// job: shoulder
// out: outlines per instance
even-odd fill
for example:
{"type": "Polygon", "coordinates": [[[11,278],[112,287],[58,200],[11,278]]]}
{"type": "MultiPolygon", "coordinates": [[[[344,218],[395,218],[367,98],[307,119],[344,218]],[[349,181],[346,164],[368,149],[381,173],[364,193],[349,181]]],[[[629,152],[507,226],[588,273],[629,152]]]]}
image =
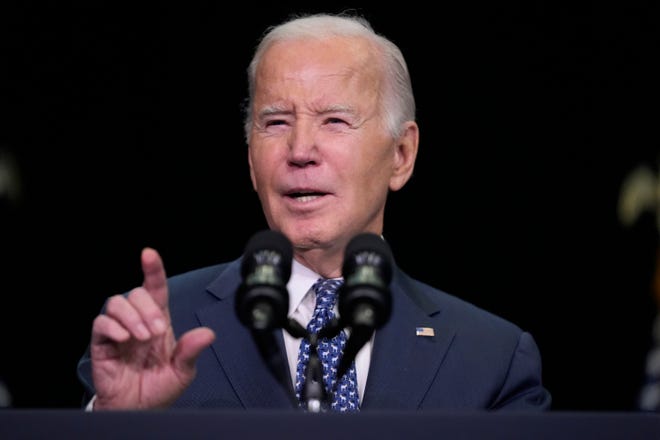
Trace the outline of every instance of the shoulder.
{"type": "Polygon", "coordinates": [[[410,276],[398,269],[395,273],[394,283],[398,289],[419,307],[425,311],[429,316],[445,325],[449,325],[462,332],[480,337],[484,334],[507,334],[516,340],[523,331],[518,325],[475,304],[410,276]]]}
{"type": "Polygon", "coordinates": [[[168,280],[170,307],[173,308],[191,306],[198,306],[205,303],[216,301],[234,293],[240,282],[240,264],[239,259],[198,268],[170,276],[168,280]]]}
{"type": "Polygon", "coordinates": [[[188,287],[201,286],[205,287],[231,267],[231,262],[225,262],[194,269],[171,276],[168,278],[168,282],[170,289],[178,289],[188,287]]]}

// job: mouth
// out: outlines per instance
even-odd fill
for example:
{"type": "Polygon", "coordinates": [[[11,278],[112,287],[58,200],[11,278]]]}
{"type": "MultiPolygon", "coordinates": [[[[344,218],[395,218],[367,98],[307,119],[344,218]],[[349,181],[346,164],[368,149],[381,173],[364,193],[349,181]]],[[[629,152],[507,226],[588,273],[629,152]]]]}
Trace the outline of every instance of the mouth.
{"type": "Polygon", "coordinates": [[[297,202],[304,203],[310,202],[318,199],[328,194],[323,192],[317,191],[311,191],[301,190],[299,191],[293,191],[284,195],[287,197],[297,201],[297,202]]]}

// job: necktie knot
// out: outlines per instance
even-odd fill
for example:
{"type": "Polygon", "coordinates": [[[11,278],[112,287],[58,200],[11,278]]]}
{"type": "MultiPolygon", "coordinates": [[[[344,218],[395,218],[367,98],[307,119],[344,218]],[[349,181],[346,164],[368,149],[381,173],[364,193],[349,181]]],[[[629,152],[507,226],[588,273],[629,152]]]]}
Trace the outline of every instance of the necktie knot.
{"type": "Polygon", "coordinates": [[[313,286],[316,296],[316,304],[313,316],[308,325],[308,330],[312,333],[316,333],[332,319],[334,318],[334,313],[333,309],[337,300],[337,292],[343,281],[340,279],[319,279],[313,286]]]}

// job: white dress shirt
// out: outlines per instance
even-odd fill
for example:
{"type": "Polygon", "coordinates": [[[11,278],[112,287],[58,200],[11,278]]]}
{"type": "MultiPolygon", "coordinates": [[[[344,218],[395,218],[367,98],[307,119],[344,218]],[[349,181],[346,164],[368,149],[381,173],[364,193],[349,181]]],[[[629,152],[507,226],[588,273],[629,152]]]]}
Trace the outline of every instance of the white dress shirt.
{"type": "MultiPolygon", "coordinates": [[[[292,266],[292,272],[287,287],[289,294],[289,311],[288,316],[296,320],[305,328],[311,319],[315,307],[316,297],[315,292],[311,289],[314,284],[321,276],[294,260],[292,266]]],[[[363,398],[369,367],[373,337],[366,343],[357,354],[355,359],[359,398],[361,403],[363,398]]],[[[288,332],[283,331],[287,355],[292,381],[295,385],[298,354],[302,339],[293,337],[288,332]]],[[[335,316],[339,316],[336,303],[334,308],[335,316]]]]}

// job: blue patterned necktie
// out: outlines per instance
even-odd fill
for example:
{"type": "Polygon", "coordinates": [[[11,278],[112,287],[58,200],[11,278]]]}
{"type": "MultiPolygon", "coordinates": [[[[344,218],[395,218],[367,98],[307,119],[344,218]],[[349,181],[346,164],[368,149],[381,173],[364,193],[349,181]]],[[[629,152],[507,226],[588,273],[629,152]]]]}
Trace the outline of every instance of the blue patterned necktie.
{"type": "MultiPolygon", "coordinates": [[[[338,335],[330,339],[325,338],[318,341],[317,352],[323,366],[323,380],[326,390],[333,398],[330,406],[333,411],[348,412],[359,411],[359,401],[357,385],[357,379],[354,361],[348,371],[340,378],[339,383],[335,385],[337,368],[347,338],[343,329],[338,335]],[[330,394],[334,390],[334,394],[330,394]]],[[[316,296],[316,306],[307,328],[309,332],[315,334],[329,322],[334,316],[333,309],[337,296],[337,290],[342,283],[341,279],[319,279],[313,286],[316,296]]],[[[300,346],[296,376],[296,394],[298,401],[302,402],[302,391],[304,387],[306,367],[308,363],[310,354],[310,344],[307,339],[303,339],[300,346]]]]}

